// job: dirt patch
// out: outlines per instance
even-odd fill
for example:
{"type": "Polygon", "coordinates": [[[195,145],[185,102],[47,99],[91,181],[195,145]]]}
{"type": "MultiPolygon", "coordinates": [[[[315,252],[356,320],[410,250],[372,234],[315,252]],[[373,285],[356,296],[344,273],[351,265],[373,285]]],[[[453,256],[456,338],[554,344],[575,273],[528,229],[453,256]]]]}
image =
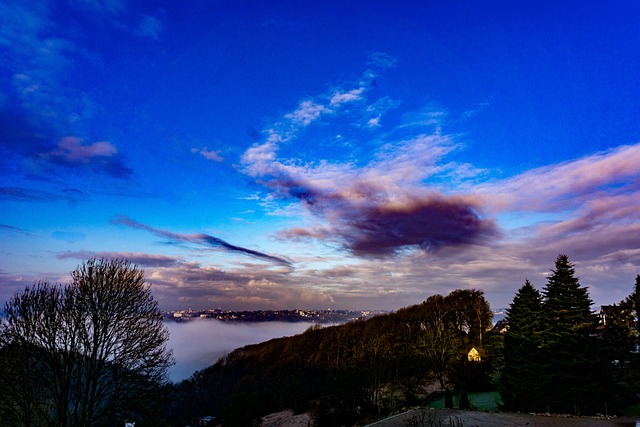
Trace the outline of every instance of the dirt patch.
{"type": "Polygon", "coordinates": [[[273,414],[263,417],[262,427],[312,427],[314,426],[312,418],[309,414],[302,414],[296,415],[291,411],[284,411],[282,412],[273,414]]]}

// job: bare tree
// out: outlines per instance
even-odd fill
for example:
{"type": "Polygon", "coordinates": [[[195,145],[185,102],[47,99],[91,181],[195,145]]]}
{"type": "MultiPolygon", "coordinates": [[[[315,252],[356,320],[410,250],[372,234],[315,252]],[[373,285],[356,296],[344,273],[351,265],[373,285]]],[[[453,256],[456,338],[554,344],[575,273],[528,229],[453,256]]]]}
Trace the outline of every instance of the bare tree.
{"type": "Polygon", "coordinates": [[[422,333],[417,342],[417,350],[425,356],[442,388],[445,387],[446,374],[459,351],[461,346],[461,338],[459,332],[448,323],[453,308],[447,305],[447,299],[438,294],[430,297],[423,303],[424,313],[421,325],[422,333]]]}
{"type": "Polygon", "coordinates": [[[125,260],[90,259],[72,272],[72,282],[67,285],[51,285],[46,282],[40,282],[13,297],[5,306],[5,315],[0,328],[1,360],[10,366],[1,372],[3,382],[19,382],[19,393],[5,395],[0,410],[11,416],[13,425],[27,426],[44,424],[68,427],[122,425],[125,419],[142,416],[153,402],[166,381],[166,370],[174,360],[166,347],[168,334],[156,302],[144,280],[144,272],[125,260]]]}
{"type": "Polygon", "coordinates": [[[482,347],[484,335],[492,326],[492,322],[493,314],[488,303],[485,298],[483,291],[474,289],[459,289],[451,292],[446,298],[446,305],[450,308],[451,316],[452,326],[457,329],[468,334],[473,343],[482,347]]]}

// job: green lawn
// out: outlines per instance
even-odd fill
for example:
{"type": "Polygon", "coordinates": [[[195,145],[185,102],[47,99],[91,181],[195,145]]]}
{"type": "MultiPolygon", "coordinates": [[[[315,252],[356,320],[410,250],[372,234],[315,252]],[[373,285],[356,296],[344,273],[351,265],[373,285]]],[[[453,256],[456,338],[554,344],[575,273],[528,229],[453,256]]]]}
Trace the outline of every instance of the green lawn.
{"type": "MultiPolygon", "coordinates": [[[[490,392],[472,392],[468,393],[472,408],[483,411],[497,412],[498,410],[499,393],[495,390],[490,392]]],[[[439,408],[444,408],[444,395],[442,398],[429,404],[428,407],[439,408]]],[[[454,408],[457,408],[457,400],[454,395],[454,408]]]]}
{"type": "Polygon", "coordinates": [[[631,405],[623,408],[621,412],[622,412],[622,415],[632,417],[639,417],[640,415],[640,405],[635,404],[637,405],[631,405]]]}

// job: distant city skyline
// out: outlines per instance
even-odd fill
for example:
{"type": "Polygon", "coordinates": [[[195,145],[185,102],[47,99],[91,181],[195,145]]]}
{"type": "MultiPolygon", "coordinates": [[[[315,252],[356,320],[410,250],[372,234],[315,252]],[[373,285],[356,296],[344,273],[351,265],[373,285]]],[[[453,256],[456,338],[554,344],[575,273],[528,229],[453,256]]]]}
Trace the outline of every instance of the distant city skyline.
{"type": "Polygon", "coordinates": [[[395,310],[459,288],[482,289],[493,308],[507,307],[526,278],[541,290],[558,254],[567,253],[596,306],[618,302],[630,294],[640,267],[640,38],[640,2],[620,1],[596,7],[582,3],[440,2],[349,2],[345,4],[310,4],[295,2],[123,2],[119,0],[45,1],[0,1],[0,303],[36,280],[67,283],[70,271],[88,257],[124,257],[143,268],[162,310],[223,308],[231,310],[306,309],[395,310]]]}

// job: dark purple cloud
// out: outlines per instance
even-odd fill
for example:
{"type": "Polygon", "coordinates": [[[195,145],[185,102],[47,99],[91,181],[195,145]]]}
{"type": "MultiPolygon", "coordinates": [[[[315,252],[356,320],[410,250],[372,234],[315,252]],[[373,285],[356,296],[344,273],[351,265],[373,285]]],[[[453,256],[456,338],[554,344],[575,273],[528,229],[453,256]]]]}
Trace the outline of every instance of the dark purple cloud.
{"type": "Polygon", "coordinates": [[[323,191],[289,179],[284,181],[273,181],[268,184],[281,195],[287,195],[302,201],[310,211],[328,221],[332,228],[298,229],[288,230],[278,235],[287,238],[313,238],[326,240],[337,239],[354,255],[379,257],[393,254],[404,249],[420,249],[428,251],[436,251],[443,247],[465,245],[482,243],[500,234],[493,220],[484,218],[479,214],[480,208],[472,199],[459,196],[446,196],[432,193],[423,195],[407,196],[400,200],[389,200],[387,194],[374,186],[363,183],[353,185],[344,192],[323,191]]]}
{"type": "Polygon", "coordinates": [[[442,247],[479,243],[490,237],[497,237],[497,230],[493,221],[481,218],[476,211],[476,207],[463,200],[450,199],[422,199],[398,206],[374,206],[342,213],[342,235],[346,245],[354,254],[361,256],[377,256],[389,254],[404,248],[418,248],[429,251],[435,251],[442,247]]]}
{"type": "Polygon", "coordinates": [[[134,220],[125,215],[114,217],[111,221],[112,224],[124,225],[130,227],[145,230],[170,241],[179,242],[185,242],[201,244],[210,247],[219,248],[228,251],[245,255],[275,263],[288,267],[292,267],[291,262],[286,259],[239,246],[233,245],[219,238],[205,234],[200,234],[188,235],[175,233],[164,230],[154,228],[134,220]]]}

